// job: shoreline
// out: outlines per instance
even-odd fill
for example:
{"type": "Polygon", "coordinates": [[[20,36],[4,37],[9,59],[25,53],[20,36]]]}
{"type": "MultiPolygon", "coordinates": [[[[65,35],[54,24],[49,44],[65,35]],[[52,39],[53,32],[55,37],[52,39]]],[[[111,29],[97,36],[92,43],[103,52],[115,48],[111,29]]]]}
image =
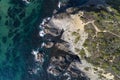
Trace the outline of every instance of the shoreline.
{"type": "MultiPolygon", "coordinates": [[[[77,13],[73,14],[72,14],[65,12],[59,14],[59,13],[52,15],[51,19],[50,17],[42,20],[44,21],[40,24],[40,28],[42,31],[41,30],[39,34],[43,39],[44,37],[48,40],[45,40],[52,43],[47,43],[43,42],[42,48],[43,47],[50,49],[55,47],[56,49],[56,46],[59,52],[59,49],[64,51],[70,55],[72,54],[72,56],[74,55],[78,57],[80,61],[79,61],[75,59],[70,63],[68,69],[65,71],[69,71],[69,68],[72,68],[70,67],[75,66],[75,70],[77,68],[86,79],[87,80],[91,79],[92,80],[105,80],[110,79],[114,80],[114,76],[110,73],[106,73],[105,75],[105,71],[103,69],[96,67],[89,63],[84,59],[82,59],[81,55],[76,51],[77,49],[81,50],[84,49],[86,57],[90,57],[91,56],[87,49],[88,48],[83,46],[83,45],[85,41],[88,37],[88,35],[85,31],[84,29],[85,25],[91,23],[89,22],[85,23],[78,17],[80,17],[85,13],[79,10],[77,13]],[[74,33],[79,35],[81,35],[77,37],[76,36],[70,33],[74,33]],[[80,38],[80,40],[75,42],[74,42],[76,38],[80,38]],[[60,43],[59,44],[59,40],[63,40],[64,44],[62,42],[60,43]],[[100,74],[99,71],[102,71],[103,73],[104,74],[100,74]],[[100,79],[100,75],[104,76],[104,77],[100,79]],[[95,69],[98,69],[98,71],[95,71],[95,69]],[[88,68],[90,70],[85,70],[88,68]],[[66,42],[67,44],[66,46],[65,44],[66,42]],[[63,33],[62,31],[63,29],[63,33]],[[49,37],[48,35],[49,33],[49,37]]],[[[59,76],[62,74],[56,68],[57,65],[55,65],[52,62],[57,61],[54,63],[58,63],[60,64],[58,65],[61,70],[61,63],[59,63],[59,62],[59,58],[57,59],[56,57],[52,57],[51,61],[50,59],[51,64],[49,65],[47,70],[48,74],[51,74],[55,76],[59,76]],[[53,58],[53,61],[52,60],[53,58]]],[[[72,75],[69,77],[71,77],[75,74],[75,76],[80,76],[82,75],[76,74],[76,72],[70,70],[72,75]],[[74,74],[72,74],[73,72],[74,74]]],[[[94,24],[95,29],[98,31],[99,31],[97,27],[94,24]]],[[[61,7],[60,3],[58,3],[58,7],[60,8],[61,7]]],[[[65,72],[64,69],[63,71],[65,72]]],[[[54,50],[53,48],[52,50],[54,50]]],[[[57,51],[56,52],[57,54],[57,51]]],[[[61,61],[61,58],[60,59],[61,61]]]]}

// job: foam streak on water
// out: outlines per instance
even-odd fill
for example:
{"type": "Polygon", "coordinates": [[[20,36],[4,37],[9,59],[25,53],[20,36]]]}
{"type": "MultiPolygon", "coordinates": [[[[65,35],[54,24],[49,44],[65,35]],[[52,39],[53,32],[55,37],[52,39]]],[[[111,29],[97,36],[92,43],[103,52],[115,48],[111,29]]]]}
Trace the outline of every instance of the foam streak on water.
{"type": "Polygon", "coordinates": [[[35,61],[37,61],[37,54],[40,52],[37,50],[33,50],[32,53],[35,57],[35,61]]]}
{"type": "Polygon", "coordinates": [[[58,8],[62,7],[61,6],[61,2],[58,3],[58,8]]]}
{"type": "Polygon", "coordinates": [[[41,45],[41,47],[42,49],[45,45],[44,41],[41,45]]]}
{"type": "MultiPolygon", "coordinates": [[[[36,67],[36,68],[32,70],[32,73],[36,74],[38,73],[40,67],[41,65],[42,72],[43,70],[42,66],[44,62],[44,54],[45,56],[44,52],[41,52],[40,54],[39,50],[41,49],[42,50],[46,44],[43,40],[43,42],[42,41],[40,49],[38,48],[37,50],[33,50],[32,52],[33,56],[34,54],[35,62],[39,62],[35,65],[36,67]],[[39,66],[37,66],[38,64],[39,66]]],[[[46,24],[51,18],[49,17],[44,19],[43,20],[39,26],[40,30],[39,32],[39,36],[43,38],[41,39],[44,39],[44,36],[47,34],[44,32],[46,24]]],[[[31,73],[30,73],[30,74],[31,74],[31,73]]]]}
{"type": "MultiPolygon", "coordinates": [[[[43,40],[45,38],[43,37],[47,34],[43,31],[45,30],[46,23],[50,21],[51,17],[46,17],[48,18],[44,18],[42,22],[41,22],[39,26],[40,30],[39,32],[39,36],[42,37],[43,40]]],[[[35,50],[33,50],[32,52],[33,56],[34,54],[35,60],[36,61],[38,62],[39,60],[37,58],[39,53],[39,49],[35,50]]],[[[52,66],[51,66],[46,70],[51,73],[53,73],[52,68],[54,67],[52,66]],[[50,71],[48,71],[48,70],[49,70],[50,71]]],[[[34,69],[33,70],[33,71],[35,75],[38,71],[39,66],[34,69]]],[[[43,41],[40,48],[42,49],[42,48],[47,44],[43,41]]],[[[61,6],[61,2],[58,3],[58,8],[62,7],[61,6]]],[[[70,80],[70,77],[68,74],[67,76],[69,76],[69,78],[66,80],[70,80]]],[[[56,76],[58,76],[58,74],[53,75],[56,76]]],[[[43,59],[42,59],[43,61],[45,60],[43,59]]],[[[42,67],[42,66],[41,65],[41,67],[42,67]]],[[[66,76],[66,75],[65,75],[65,76],[66,76]]]]}
{"type": "Polygon", "coordinates": [[[31,3],[27,0],[22,0],[26,3],[28,4],[31,3]]]}
{"type": "Polygon", "coordinates": [[[45,33],[42,29],[39,33],[40,37],[44,37],[45,33]]]}

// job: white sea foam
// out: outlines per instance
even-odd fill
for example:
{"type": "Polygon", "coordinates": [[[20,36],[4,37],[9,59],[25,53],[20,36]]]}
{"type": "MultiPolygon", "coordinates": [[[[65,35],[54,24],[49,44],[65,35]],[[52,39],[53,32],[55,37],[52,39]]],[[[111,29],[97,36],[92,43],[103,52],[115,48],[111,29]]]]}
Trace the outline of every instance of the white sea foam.
{"type": "Polygon", "coordinates": [[[44,37],[45,33],[42,29],[39,33],[40,37],[44,37]]]}
{"type": "Polygon", "coordinates": [[[48,17],[44,19],[43,20],[42,22],[39,26],[39,28],[43,30],[45,29],[46,24],[51,18],[52,17],[48,17]]]}
{"type": "Polygon", "coordinates": [[[58,8],[62,7],[61,6],[61,2],[58,3],[58,8]]]}
{"type": "Polygon", "coordinates": [[[43,19],[43,23],[44,21],[46,24],[47,20],[48,19],[43,19]]]}
{"type": "Polygon", "coordinates": [[[37,55],[39,52],[37,49],[36,51],[34,50],[33,49],[32,53],[35,57],[35,61],[37,61],[37,55]]]}
{"type": "Polygon", "coordinates": [[[41,47],[42,49],[45,45],[44,41],[41,45],[41,47]]]}
{"type": "Polygon", "coordinates": [[[34,74],[37,74],[38,70],[36,69],[34,69],[32,70],[34,74]]]}
{"type": "Polygon", "coordinates": [[[47,20],[50,20],[52,18],[48,17],[47,20]]]}
{"type": "Polygon", "coordinates": [[[42,25],[46,25],[44,24],[48,21],[45,19],[44,18],[41,24],[42,25]]]}
{"type": "Polygon", "coordinates": [[[21,0],[27,3],[27,4],[31,3],[27,0],[21,0]]]}
{"type": "Polygon", "coordinates": [[[45,23],[46,22],[42,21],[41,25],[45,25],[45,23]]]}
{"type": "MultiPolygon", "coordinates": [[[[39,52],[40,51],[36,50],[37,51],[33,50],[32,53],[34,55],[35,59],[35,61],[42,63],[44,62],[44,58],[42,57],[38,59],[39,55],[38,57],[39,53],[39,52]]],[[[44,54],[39,54],[42,56],[44,54]]]]}
{"type": "Polygon", "coordinates": [[[43,30],[46,28],[44,26],[40,24],[39,27],[42,31],[43,30]]]}
{"type": "Polygon", "coordinates": [[[38,55],[36,54],[40,51],[36,50],[36,52],[34,49],[32,52],[33,55],[38,55]]]}
{"type": "Polygon", "coordinates": [[[66,72],[67,73],[65,73],[62,75],[69,77],[65,80],[71,80],[71,78],[70,74],[66,72]]]}
{"type": "Polygon", "coordinates": [[[39,28],[42,28],[44,26],[40,25],[39,24],[39,28]]]}

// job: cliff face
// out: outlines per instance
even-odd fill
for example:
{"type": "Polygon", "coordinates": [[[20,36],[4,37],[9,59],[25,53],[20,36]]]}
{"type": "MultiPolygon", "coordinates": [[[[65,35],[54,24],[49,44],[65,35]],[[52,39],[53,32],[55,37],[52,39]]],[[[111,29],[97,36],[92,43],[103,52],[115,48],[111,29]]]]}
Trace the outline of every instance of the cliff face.
{"type": "Polygon", "coordinates": [[[119,61],[120,57],[119,52],[120,54],[120,28],[119,30],[120,22],[120,14],[117,10],[117,8],[112,7],[108,5],[103,1],[102,2],[98,1],[97,5],[95,4],[89,4],[95,1],[93,0],[89,0],[87,3],[81,6],[77,7],[73,7],[65,8],[65,10],[61,12],[61,10],[58,10],[57,14],[54,14],[52,18],[50,20],[45,26],[45,31],[46,35],[45,36],[46,44],[45,46],[51,50],[51,58],[50,65],[48,68],[48,72],[56,76],[61,75],[63,76],[62,73],[65,72],[72,76],[72,79],[76,79],[79,80],[83,78],[86,80],[90,79],[91,80],[119,80],[120,73],[119,69],[120,65],[119,61]]]}
{"type": "MultiPolygon", "coordinates": [[[[59,13],[61,14],[57,14],[52,17],[50,21],[46,24],[45,31],[46,35],[45,36],[46,43],[45,47],[50,49],[51,52],[50,53],[51,58],[50,59],[50,63],[48,69],[47,68],[48,73],[49,73],[55,76],[60,76],[60,80],[64,78],[64,80],[70,79],[69,78],[73,80],[75,79],[79,80],[81,79],[85,80],[89,80],[89,78],[80,68],[81,61],[74,49],[75,47],[75,46],[72,40],[74,40],[75,35],[74,37],[71,37],[76,30],[79,29],[78,25],[82,24],[82,22],[81,22],[77,24],[76,23],[74,18],[76,18],[76,21],[78,17],[77,16],[79,15],[72,15],[65,13],[59,13]],[[77,26],[76,27],[76,28],[73,27],[77,26]],[[72,20],[73,18],[74,20],[72,20]]],[[[85,32],[83,32],[78,33],[81,34],[85,32]]],[[[80,43],[82,43],[81,46],[82,47],[83,42],[80,43]]]]}

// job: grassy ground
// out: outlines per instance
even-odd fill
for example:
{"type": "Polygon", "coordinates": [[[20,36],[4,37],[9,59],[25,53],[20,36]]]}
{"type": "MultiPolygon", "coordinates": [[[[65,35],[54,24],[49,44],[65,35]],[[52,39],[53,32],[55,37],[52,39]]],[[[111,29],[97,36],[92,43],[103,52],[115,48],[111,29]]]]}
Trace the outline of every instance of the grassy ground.
{"type": "MultiPolygon", "coordinates": [[[[89,35],[88,38],[84,44],[84,47],[87,47],[89,52],[91,53],[91,57],[86,58],[88,61],[89,62],[95,65],[96,66],[104,68],[106,71],[110,72],[115,75],[120,75],[120,64],[119,60],[120,56],[120,37],[118,37],[120,35],[120,27],[119,29],[120,23],[120,14],[118,10],[120,4],[119,0],[114,1],[112,0],[108,3],[112,5],[112,8],[110,8],[114,11],[111,13],[106,12],[108,11],[102,10],[101,10],[98,12],[93,11],[89,12],[86,11],[83,16],[82,19],[84,21],[95,20],[95,25],[102,31],[104,32],[99,32],[98,32],[97,36],[95,36],[95,32],[96,32],[93,26],[94,25],[89,24],[85,26],[85,30],[88,34],[89,35]],[[116,34],[116,35],[110,34],[112,33],[108,33],[111,32],[116,34]],[[109,31],[109,32],[105,32],[103,31],[105,30],[109,31]],[[117,35],[119,35],[117,36],[115,36],[117,35]]],[[[116,77],[116,80],[118,80],[118,77],[116,77]]],[[[83,54],[83,51],[80,53],[83,54]]]]}

